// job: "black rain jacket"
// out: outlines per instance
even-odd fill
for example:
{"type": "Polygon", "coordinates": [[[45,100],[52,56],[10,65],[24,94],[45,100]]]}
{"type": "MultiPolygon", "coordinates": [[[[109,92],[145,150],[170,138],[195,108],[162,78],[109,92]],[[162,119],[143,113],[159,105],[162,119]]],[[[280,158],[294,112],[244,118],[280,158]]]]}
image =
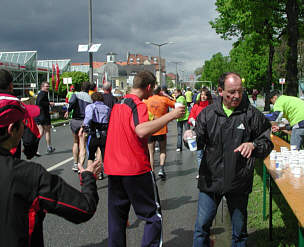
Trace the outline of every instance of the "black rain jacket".
{"type": "Polygon", "coordinates": [[[260,158],[264,159],[270,153],[273,148],[273,144],[270,139],[271,127],[269,122],[260,111],[243,99],[241,103],[229,117],[225,113],[222,106],[222,97],[218,97],[216,101],[201,111],[197,118],[195,130],[197,138],[197,144],[199,149],[203,149],[203,157],[200,165],[198,187],[201,192],[208,192],[220,194],[231,193],[243,194],[252,192],[252,188],[255,159],[260,158]],[[254,142],[256,146],[250,158],[245,158],[238,152],[233,151],[244,142],[254,142]]]}
{"type": "Polygon", "coordinates": [[[91,172],[84,172],[81,174],[82,178],[82,193],[69,185],[61,178],[48,172],[40,165],[35,163],[13,158],[9,151],[0,148],[0,212],[0,246],[18,247],[31,246],[44,246],[43,239],[43,221],[46,212],[55,214],[75,223],[80,223],[89,220],[95,213],[99,198],[97,192],[96,180],[91,172]]]}

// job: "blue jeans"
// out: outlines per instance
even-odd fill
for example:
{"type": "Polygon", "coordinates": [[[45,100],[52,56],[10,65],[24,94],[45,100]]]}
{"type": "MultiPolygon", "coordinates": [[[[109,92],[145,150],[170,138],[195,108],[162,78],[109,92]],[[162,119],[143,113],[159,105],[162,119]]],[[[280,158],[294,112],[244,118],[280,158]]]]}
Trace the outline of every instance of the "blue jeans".
{"type": "Polygon", "coordinates": [[[203,155],[203,151],[200,149],[201,150],[197,150],[196,152],[196,156],[198,168],[199,171],[201,160],[203,155]]]}
{"type": "MultiPolygon", "coordinates": [[[[210,227],[212,226],[212,222],[216,215],[217,209],[220,202],[222,198],[222,195],[212,193],[208,193],[200,192],[199,195],[197,217],[195,227],[193,243],[193,247],[210,247],[210,227]]],[[[247,214],[248,194],[234,195],[236,194],[225,194],[231,219],[232,225],[232,247],[245,247],[247,239],[247,214]]]]}
{"type": "Polygon", "coordinates": [[[293,131],[292,132],[290,141],[290,145],[295,145],[297,146],[297,150],[300,150],[301,145],[303,145],[304,143],[304,128],[295,128],[291,130],[293,131]]]}
{"type": "Polygon", "coordinates": [[[190,129],[190,127],[188,123],[187,124],[187,120],[183,120],[185,121],[177,121],[177,129],[178,135],[177,144],[177,148],[178,148],[182,149],[182,145],[183,133],[183,127],[186,130],[190,129]]]}

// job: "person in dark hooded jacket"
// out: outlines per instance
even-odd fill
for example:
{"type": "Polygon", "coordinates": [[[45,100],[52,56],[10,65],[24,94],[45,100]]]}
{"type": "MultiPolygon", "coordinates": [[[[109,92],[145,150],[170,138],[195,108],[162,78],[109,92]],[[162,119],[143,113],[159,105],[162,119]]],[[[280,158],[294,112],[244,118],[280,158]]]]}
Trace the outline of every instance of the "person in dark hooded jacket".
{"type": "Polygon", "coordinates": [[[222,96],[217,98],[215,102],[201,111],[196,120],[196,125],[194,130],[187,130],[184,135],[184,140],[195,135],[197,140],[197,145],[199,149],[203,149],[204,153],[200,166],[198,184],[199,192],[197,220],[195,226],[193,247],[210,246],[210,228],[217,211],[217,208],[223,196],[226,198],[231,219],[232,225],[232,246],[246,246],[247,238],[247,207],[249,194],[252,190],[255,159],[260,158],[264,159],[271,151],[274,148],[270,138],[271,129],[271,125],[261,112],[249,104],[247,100],[243,97],[243,91],[241,78],[238,74],[230,72],[222,75],[219,81],[219,92],[222,96]]]}

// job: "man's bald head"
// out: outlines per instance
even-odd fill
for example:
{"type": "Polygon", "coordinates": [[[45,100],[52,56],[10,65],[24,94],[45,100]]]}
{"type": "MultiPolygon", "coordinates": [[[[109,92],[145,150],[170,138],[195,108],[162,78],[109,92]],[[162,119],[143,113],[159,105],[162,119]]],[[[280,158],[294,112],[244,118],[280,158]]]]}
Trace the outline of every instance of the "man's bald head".
{"type": "Polygon", "coordinates": [[[109,91],[107,92],[111,91],[112,88],[112,84],[109,82],[105,82],[103,85],[103,90],[105,91],[109,91]]]}

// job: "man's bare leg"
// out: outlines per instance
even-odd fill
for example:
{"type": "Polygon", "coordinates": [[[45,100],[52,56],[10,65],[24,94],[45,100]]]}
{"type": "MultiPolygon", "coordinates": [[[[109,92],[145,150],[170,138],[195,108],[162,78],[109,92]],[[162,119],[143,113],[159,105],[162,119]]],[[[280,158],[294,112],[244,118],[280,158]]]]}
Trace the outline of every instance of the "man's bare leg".
{"type": "Polygon", "coordinates": [[[45,134],[45,136],[48,149],[50,146],[51,148],[51,132],[50,134],[51,125],[45,125],[43,126],[45,134]]]}
{"type": "Polygon", "coordinates": [[[149,156],[150,160],[151,168],[153,172],[154,169],[154,154],[155,150],[154,152],[155,146],[155,142],[150,142],[152,143],[148,143],[149,156]]]}
{"type": "Polygon", "coordinates": [[[83,133],[79,133],[78,138],[79,136],[79,151],[78,166],[79,168],[83,168],[83,166],[86,156],[86,134],[82,132],[83,133]]]}
{"type": "Polygon", "coordinates": [[[164,168],[166,157],[166,139],[162,141],[159,141],[160,155],[160,169],[158,174],[163,180],[166,179],[166,174],[164,168]]]}

